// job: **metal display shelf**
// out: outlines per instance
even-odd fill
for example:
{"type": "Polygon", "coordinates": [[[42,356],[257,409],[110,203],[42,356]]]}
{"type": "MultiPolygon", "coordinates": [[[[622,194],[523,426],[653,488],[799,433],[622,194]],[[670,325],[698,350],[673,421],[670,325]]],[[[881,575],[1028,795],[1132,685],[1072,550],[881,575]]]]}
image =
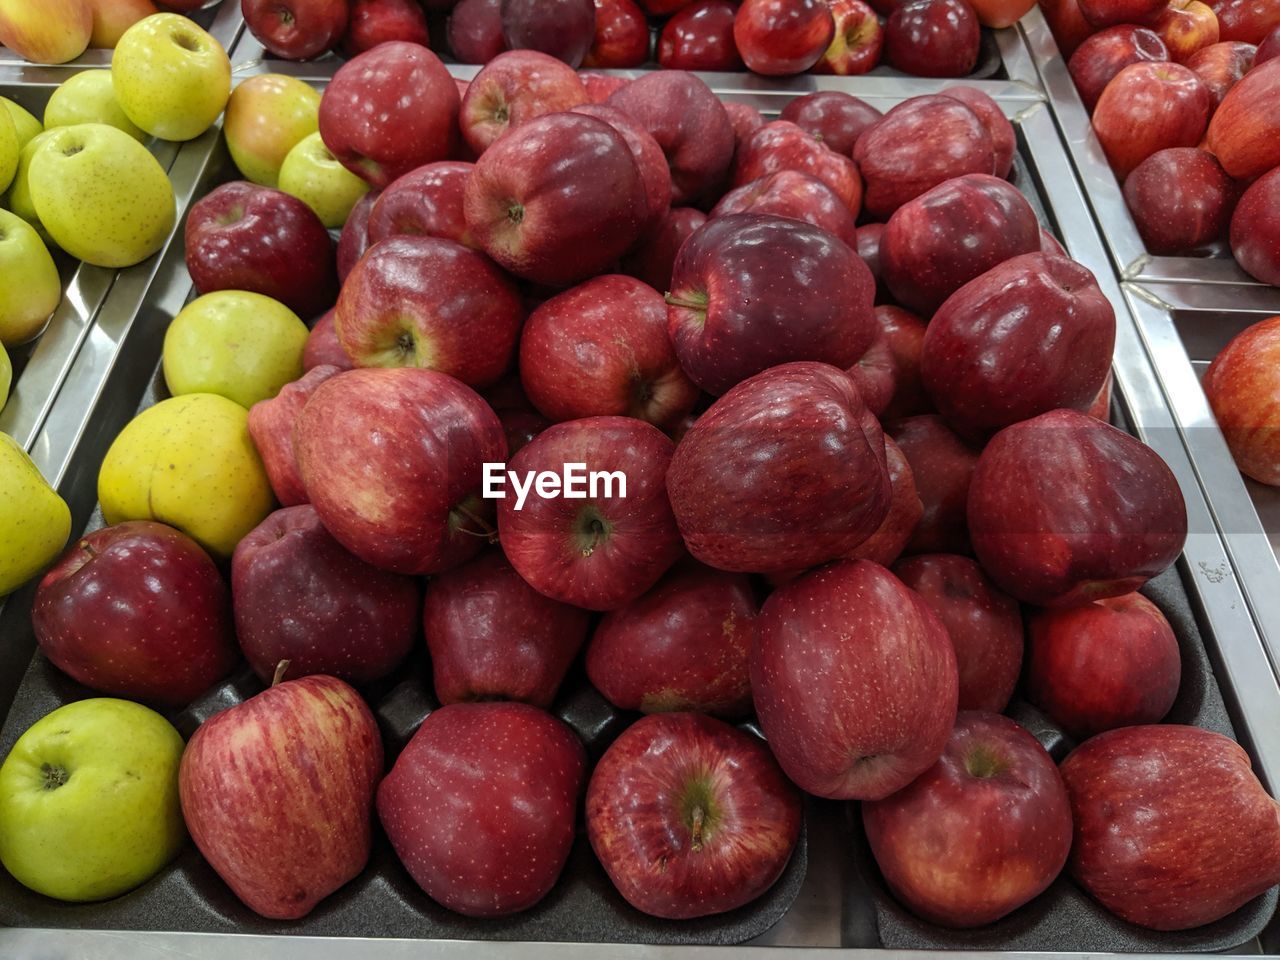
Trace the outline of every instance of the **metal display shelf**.
{"type": "MultiPolygon", "coordinates": [[[[994,96],[1019,133],[1019,183],[1073,257],[1092,269],[1117,312],[1117,337],[1114,370],[1117,402],[1137,434],[1168,461],[1185,493],[1191,532],[1178,570],[1197,613],[1218,684],[1226,695],[1236,729],[1261,778],[1274,791],[1280,788],[1280,689],[1240,571],[1247,564],[1219,531],[1219,514],[1206,495],[1193,441],[1168,398],[1170,379],[1143,313],[1150,301],[1116,281],[1109,257],[1017,30],[997,34],[1006,77],[996,80],[944,81],[884,76],[851,79],[805,76],[779,82],[742,74],[704,75],[722,98],[745,102],[773,115],[792,97],[817,89],[845,89],[884,109],[908,97],[970,82],[994,96]]],[[[69,371],[30,443],[38,464],[71,505],[74,529],[82,530],[94,508],[97,470],[111,441],[132,417],[151,382],[168,322],[193,294],[180,240],[172,239],[158,257],[115,278],[99,308],[85,321],[81,347],[69,356],[69,371]]],[[[0,929],[0,958],[7,960],[144,960],[179,957],[224,960],[255,954],[271,960],[362,958],[393,960],[420,958],[520,960],[714,960],[747,954],[746,949],[731,948],[252,936],[171,932],[114,932],[65,929],[0,929]]],[[[860,960],[908,960],[920,953],[846,947],[845,851],[832,843],[813,842],[806,884],[788,916],[751,946],[750,954],[773,960],[802,960],[816,955],[800,948],[831,948],[819,955],[860,960]]],[[[176,150],[169,169],[184,214],[195,198],[228,176],[228,158],[217,128],[176,150]]],[[[260,60],[241,43],[233,54],[237,78],[261,72],[285,72],[322,84],[339,65],[334,60],[303,64],[260,60]]],[[[7,703],[4,686],[19,679],[32,651],[0,643],[0,704],[7,703]]],[[[1082,957],[1086,954],[955,951],[954,957],[987,960],[1082,957]]],[[[1241,947],[1242,955],[1280,946],[1280,921],[1273,920],[1261,939],[1241,947]]],[[[811,836],[828,835],[824,814],[810,820],[811,836]]],[[[450,67],[457,76],[472,76],[478,67],[450,67]]]]}

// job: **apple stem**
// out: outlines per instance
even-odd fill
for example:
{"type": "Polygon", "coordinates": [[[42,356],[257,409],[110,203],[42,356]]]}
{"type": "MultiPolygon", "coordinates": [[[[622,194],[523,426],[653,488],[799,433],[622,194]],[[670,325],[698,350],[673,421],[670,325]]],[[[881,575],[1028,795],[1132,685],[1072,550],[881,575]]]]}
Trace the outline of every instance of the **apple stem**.
{"type": "Polygon", "coordinates": [[[592,540],[582,550],[582,555],[584,558],[592,556],[595,549],[599,544],[605,531],[604,524],[598,519],[593,519],[590,523],[589,528],[592,540]]]}
{"type": "Polygon", "coordinates": [[[82,540],[79,545],[80,549],[84,551],[91,559],[96,558],[98,554],[91,544],[87,540],[82,540]]]}
{"type": "Polygon", "coordinates": [[[689,300],[668,292],[664,297],[666,304],[692,310],[705,311],[707,306],[706,301],[698,302],[689,300]]]}
{"type": "Polygon", "coordinates": [[[702,849],[703,839],[702,834],[704,823],[705,813],[701,805],[698,805],[693,808],[691,815],[691,833],[692,837],[691,846],[694,851],[698,851],[702,849]]]}
{"type": "Polygon", "coordinates": [[[473,531],[461,526],[457,527],[458,531],[468,535],[485,537],[491,545],[496,543],[498,538],[496,529],[480,517],[460,503],[454,508],[461,514],[480,528],[480,532],[473,531]]]}
{"type": "Polygon", "coordinates": [[[287,659],[279,661],[275,669],[271,685],[273,687],[279,684],[283,681],[285,675],[290,666],[291,661],[287,659]]]}

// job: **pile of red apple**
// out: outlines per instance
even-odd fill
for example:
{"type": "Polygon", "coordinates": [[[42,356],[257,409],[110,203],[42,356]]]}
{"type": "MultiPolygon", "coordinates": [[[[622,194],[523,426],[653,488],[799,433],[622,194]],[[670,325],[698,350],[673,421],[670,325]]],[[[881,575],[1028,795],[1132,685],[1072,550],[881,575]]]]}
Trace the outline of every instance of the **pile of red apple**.
{"type": "Polygon", "coordinates": [[[1084,104],[1091,111],[1093,128],[1118,179],[1122,182],[1125,201],[1149,253],[1160,255],[1187,255],[1209,251],[1225,238],[1240,267],[1262,282],[1280,286],[1280,5],[1270,0],[1216,0],[1211,7],[1200,0],[1040,0],[1084,104]]]}
{"type": "Polygon", "coordinates": [[[447,52],[462,63],[484,64],[507,50],[527,49],[550,54],[576,68],[633,68],[656,62],[659,67],[696,71],[750,71],[771,76],[813,73],[847,75],[865,74],[883,61],[894,68],[917,76],[956,77],[973,72],[979,55],[980,26],[999,28],[1014,24],[1035,0],[243,0],[244,17],[250,30],[273,56],[307,60],[335,49],[350,57],[388,41],[413,42],[447,52]]]}
{"type": "Polygon", "coordinates": [[[1042,893],[1063,868],[1117,915],[1155,929],[1187,929],[1222,917],[1280,880],[1280,817],[1233,741],[1192,727],[1160,725],[1180,689],[1179,645],[1161,612],[1135,591],[1181,553],[1186,513],[1174,475],[1154,451],[1103,421],[1116,322],[1092,275],[1044,234],[1028,201],[1009,181],[1014,132],[997,105],[973,89],[913,98],[883,114],[842,93],[801,97],[778,122],[721,102],[692,74],[669,70],[590,89],[561,61],[529,51],[499,55],[461,95],[439,59],[420,45],[391,42],[351,60],[324,91],[319,128],[333,154],[377,188],[347,224],[337,251],[300,241],[269,189],[228,186],[251,217],[227,214],[216,193],[194,209],[187,230],[222,235],[187,252],[196,276],[209,248],[240,284],[285,296],[341,287],[334,309],[315,328],[305,377],[252,409],[249,426],[283,507],[238,544],[227,583],[191,539],[158,523],[126,523],[90,534],[40,584],[33,613],[41,648],[58,667],[98,691],[178,708],[223,679],[242,655],[271,688],[210,718],[191,738],[180,772],[184,818],[199,849],[245,904],[267,917],[298,918],[365,868],[375,815],[409,873],[432,899],[467,916],[495,917],[532,907],[559,881],[583,809],[589,842],[623,897],[647,914],[682,919],[732,910],[768,890],[788,862],[800,831],[802,793],[858,801],[874,855],[894,893],[918,915],[948,927],[988,924],[1042,893]],[[357,689],[393,672],[425,635],[439,703],[386,771],[379,729],[357,689]],[[549,705],[578,656],[592,684],[617,708],[642,713],[595,764],[549,705]],[[1030,733],[1003,716],[1026,662],[1026,695],[1081,744],[1058,766],[1030,733]],[[579,498],[562,496],[570,463],[612,478],[579,498]],[[768,744],[733,724],[755,714],[768,744]]]}

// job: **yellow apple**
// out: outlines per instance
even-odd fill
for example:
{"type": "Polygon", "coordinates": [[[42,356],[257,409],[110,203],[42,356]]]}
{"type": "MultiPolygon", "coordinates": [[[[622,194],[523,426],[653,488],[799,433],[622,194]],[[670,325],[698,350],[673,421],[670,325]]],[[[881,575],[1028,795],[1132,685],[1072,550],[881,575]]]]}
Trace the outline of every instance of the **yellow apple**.
{"type": "Polygon", "coordinates": [[[48,483],[22,447],[8,435],[0,433],[0,597],[10,593],[39,573],[59,556],[70,533],[71,516],[67,504],[48,483]]]}
{"type": "Polygon", "coordinates": [[[119,896],[150,878],[179,853],[186,836],[179,800],[178,775],[184,744],[179,732],[161,715],[132,701],[109,698],[91,698],[64,705],[37,721],[22,734],[0,768],[0,860],[18,881],[44,895],[70,901],[93,901],[119,896]]]}
{"type": "Polygon", "coordinates": [[[0,42],[31,62],[47,64],[60,64],[74,59],[82,54],[88,46],[92,31],[92,14],[87,0],[0,0],[0,42]]]}
{"type": "Polygon", "coordinates": [[[354,206],[369,189],[369,184],[345,168],[324,144],[318,132],[301,140],[287,155],[280,171],[278,188],[304,201],[329,229],[342,227],[354,206]]]}
{"type": "Polygon", "coordinates": [[[16,173],[21,150],[15,124],[8,110],[0,109],[0,192],[8,189],[16,173]]]}
{"type": "Polygon", "coordinates": [[[31,225],[44,241],[48,242],[48,235],[39,219],[31,197],[29,173],[32,159],[42,143],[50,136],[50,132],[43,131],[30,140],[20,154],[18,168],[6,198],[6,203],[10,211],[31,225]]]}
{"type": "Polygon", "coordinates": [[[27,342],[39,334],[58,305],[62,297],[61,281],[55,264],[42,240],[28,223],[10,211],[0,210],[0,344],[11,346],[27,342]]]}
{"type": "Polygon", "coordinates": [[[218,42],[190,19],[175,13],[161,13],[145,18],[128,29],[114,48],[111,71],[116,97],[123,110],[136,125],[153,136],[172,141],[186,141],[196,138],[212,126],[227,104],[231,89],[231,70],[228,55],[218,42]]]}
{"type": "Polygon", "coordinates": [[[104,49],[114,48],[123,34],[135,23],[149,16],[159,12],[151,0],[88,0],[93,15],[93,26],[89,47],[104,49]]]}
{"type": "Polygon", "coordinates": [[[224,132],[233,161],[247,180],[273,188],[277,186],[281,166],[290,150],[306,137],[317,132],[320,92],[301,80],[277,74],[266,74],[249,78],[234,88],[226,109],[224,132]]]}
{"type": "Polygon", "coordinates": [[[20,147],[24,148],[31,140],[41,132],[43,128],[41,122],[22,106],[7,98],[0,96],[0,103],[9,113],[14,124],[20,147]]]}
{"type": "Polygon", "coordinates": [[[140,519],[162,521],[185,532],[218,558],[228,560],[238,541],[266,517],[274,506],[273,492],[247,426],[247,410],[219,395],[201,393],[169,398],[142,412],[116,437],[105,458],[98,477],[98,497],[107,524],[140,519]]]}
{"type": "Polygon", "coordinates": [[[69,78],[54,91],[47,104],[44,115],[45,130],[88,123],[104,124],[119,129],[140,142],[147,142],[148,136],[129,119],[116,100],[110,72],[99,70],[86,70],[69,78]]]}
{"type": "Polygon", "coordinates": [[[12,368],[10,359],[7,352],[2,343],[0,343],[0,411],[2,411],[7,401],[12,380],[12,368]]]}
{"type": "Polygon", "coordinates": [[[55,243],[73,256],[99,267],[122,268],[137,264],[159,250],[174,227],[176,216],[174,195],[170,181],[154,156],[142,145],[121,130],[102,124],[85,124],[51,130],[32,158],[28,176],[32,202],[40,221],[55,243]]]}

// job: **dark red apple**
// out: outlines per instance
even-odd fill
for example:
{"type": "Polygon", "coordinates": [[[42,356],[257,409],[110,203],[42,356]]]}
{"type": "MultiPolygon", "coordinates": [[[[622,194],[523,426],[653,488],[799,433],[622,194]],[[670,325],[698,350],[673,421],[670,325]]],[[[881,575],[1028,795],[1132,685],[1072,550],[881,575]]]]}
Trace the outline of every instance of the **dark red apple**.
{"type": "Polygon", "coordinates": [[[348,28],[343,43],[344,52],[347,57],[352,57],[371,49],[384,42],[401,41],[429,46],[430,40],[426,17],[422,7],[414,0],[351,0],[348,28]]]}
{"type": "Polygon", "coordinates": [[[415,368],[348,370],[325,381],[306,404],[295,428],[295,452],[308,497],[327,528],[342,545],[369,564],[402,573],[438,573],[470,558],[479,550],[488,531],[480,495],[484,462],[502,462],[506,449],[502,427],[492,410],[475,392],[446,374],[415,368]]]}
{"type": "Polygon", "coordinates": [[[885,422],[928,412],[932,409],[923,385],[920,372],[920,360],[926,326],[920,318],[901,308],[886,305],[876,307],[874,313],[885,334],[887,343],[894,360],[893,394],[888,405],[882,413],[882,418],[885,422]]]}
{"type": "Polygon", "coordinates": [[[484,153],[489,146],[507,132],[541,116],[569,110],[588,101],[585,88],[573,69],[552,56],[533,50],[514,49],[500,54],[488,62],[471,81],[461,105],[460,121],[463,138],[477,155],[484,153]]]}
{"type": "Polygon", "coordinates": [[[615,92],[628,84],[630,80],[623,76],[616,74],[607,74],[592,72],[580,72],[579,77],[588,97],[588,102],[595,103],[603,103],[615,92]]]}
{"type": "Polygon", "coordinates": [[[90,689],[111,696],[137,699],[168,708],[184,707],[226,676],[238,662],[228,589],[212,559],[194,540],[166,525],[149,521],[131,521],[99,529],[78,539],[40,580],[32,607],[32,627],[41,651],[56,667],[90,689]]]}
{"type": "Polygon", "coordinates": [[[1044,606],[1065,606],[1131,592],[1173,563],[1182,549],[1187,530],[1186,505],[1171,469],[1150,447],[1106,423],[1074,410],[1056,410],[1004,429],[987,444],[974,470],[968,498],[968,529],[978,561],[997,584],[1020,600],[1044,606]]]}
{"type": "Polygon", "coordinates": [[[686,241],[677,256],[668,303],[668,330],[685,373],[704,390],[716,395],[764,369],[789,361],[815,360],[845,368],[857,361],[874,339],[877,331],[873,313],[873,283],[868,269],[847,244],[823,230],[800,221],[753,214],[735,214],[713,218],[686,241]]]}
{"type": "Polygon", "coordinates": [[[635,908],[653,916],[678,920],[722,913],[743,906],[766,892],[783,873],[798,839],[802,816],[802,796],[782,773],[766,745],[752,735],[713,718],[694,713],[664,713],[643,718],[624,731],[603,755],[592,775],[586,797],[586,829],[593,850],[621,895],[635,908]]]}
{"type": "Polygon", "coordinates": [[[942,91],[942,95],[958,100],[970,108],[979,118],[992,140],[995,157],[994,175],[1005,179],[1009,177],[1016,148],[1016,136],[1012,125],[1001,107],[987,94],[973,86],[957,86],[942,91]]]}
{"type": "Polygon", "coordinates": [[[1230,222],[1230,241],[1233,254],[1241,268],[1259,281],[1280,287],[1280,215],[1280,166],[1253,182],[1242,195],[1230,222]]]}
{"type": "Polygon", "coordinates": [[[733,31],[736,46],[748,68],[756,73],[771,76],[793,75],[806,71],[820,59],[833,39],[835,27],[833,16],[824,0],[742,0],[735,17],[733,31]]]}
{"type": "Polygon", "coordinates": [[[535,591],[515,571],[500,550],[492,550],[463,565],[432,578],[428,584],[422,622],[430,654],[434,687],[441,704],[508,698],[546,709],[550,706],[567,671],[587,637],[590,614],[583,610],[551,599],[535,591]]]}
{"type": "Polygon", "coordinates": [[[864,131],[855,144],[853,155],[865,184],[864,199],[865,211],[872,218],[885,219],[902,204],[948,179],[970,173],[994,174],[996,167],[995,145],[981,118],[970,108],[955,98],[941,95],[924,95],[905,101],[888,110],[883,119],[864,131]]]}
{"type": "Polygon", "coordinates": [[[731,0],[698,0],[679,11],[664,25],[658,41],[657,59],[660,66],[669,69],[701,71],[740,71],[744,64],[734,41],[733,28],[737,5],[731,0]]]}
{"type": "Polygon", "coordinates": [[[826,231],[844,242],[851,248],[855,248],[857,230],[855,218],[839,196],[823,182],[809,175],[792,170],[782,170],[735,188],[724,195],[711,212],[712,218],[739,213],[767,215],[805,222],[826,231]]]}
{"type": "Polygon", "coordinates": [[[885,59],[892,66],[914,76],[931,77],[962,77],[972,72],[977,63],[981,33],[977,16],[965,0],[908,0],[897,5],[890,16],[885,29],[885,59]]]}
{"type": "Polygon", "coordinates": [[[943,927],[968,928],[992,923],[1038,896],[1055,880],[1066,863],[1072,840],[1072,817],[1066,788],[1053,760],[1032,734],[1009,719],[993,712],[961,711],[940,760],[901,791],[885,799],[862,804],[862,818],[871,850],[889,888],[916,916],[943,927]]]}
{"type": "Polygon", "coordinates": [[[1213,155],[1200,148],[1169,148],[1155,153],[1138,165],[1126,180],[1123,189],[1126,203],[1145,246],[1151,254],[1166,256],[1185,255],[1212,244],[1226,234],[1239,193],[1239,187],[1226,173],[1213,155]]]}
{"type": "Polygon", "coordinates": [[[508,47],[513,50],[532,50],[550,55],[574,68],[580,65],[596,37],[596,9],[593,0],[502,0],[501,9],[503,36],[508,47]]]}
{"type": "Polygon", "coordinates": [[[616,707],[648,713],[691,710],[733,718],[745,716],[752,710],[747,656],[755,637],[759,607],[748,576],[714,570],[689,560],[676,566],[646,594],[620,609],[607,613],[595,630],[587,650],[586,669],[592,684],[616,707]]]}
{"type": "Polygon", "coordinates": [[[485,64],[507,50],[507,46],[502,34],[501,0],[461,0],[450,12],[447,29],[448,45],[454,56],[462,63],[475,64],[485,64]]]}
{"type": "Polygon", "coordinates": [[[309,371],[321,366],[332,366],[340,370],[354,369],[355,364],[342,347],[334,325],[334,311],[330,309],[317,320],[308,337],[303,356],[303,369],[309,371]]]}
{"type": "Polygon", "coordinates": [[[633,0],[595,0],[595,33],[593,42],[582,61],[584,66],[594,68],[626,68],[637,67],[645,63],[649,56],[650,38],[648,22],[644,12],[633,0]]]}
{"type": "Polygon", "coordinates": [[[1041,228],[1041,252],[1047,255],[1051,255],[1061,257],[1068,257],[1069,255],[1059,240],[1045,228],[1041,228]]]}
{"type": "Polygon", "coordinates": [[[881,111],[853,95],[839,91],[819,91],[791,100],[780,113],[779,119],[793,123],[837,153],[849,155],[860,134],[882,117],[881,111]]]}
{"type": "Polygon", "coordinates": [[[277,190],[240,180],[218,187],[193,205],[185,227],[186,263],[194,285],[201,294],[222,290],[245,290],[276,299],[306,319],[316,316],[333,306],[338,290],[333,242],[319,218],[303,201],[277,190]]]}
{"type": "Polygon", "coordinates": [[[651,424],[625,417],[593,417],[552,425],[510,459],[504,484],[486,488],[502,495],[498,505],[498,530],[503,550],[520,575],[545,596],[592,610],[614,610],[642,596],[684,552],[663,482],[674,444],[651,424]],[[582,465],[572,476],[568,464],[582,465]]]}
{"type": "Polygon", "coordinates": [[[855,382],[869,410],[878,418],[882,417],[894,393],[897,374],[897,362],[889,343],[887,335],[880,329],[871,345],[859,360],[846,371],[855,382]]]}
{"type": "Polygon", "coordinates": [[[789,121],[778,120],[765,125],[752,134],[736,153],[733,172],[733,186],[740,186],[781,170],[792,170],[809,175],[823,182],[839,196],[853,215],[857,216],[862,204],[862,185],[856,166],[849,157],[835,152],[815,137],[789,121]]]}
{"type": "Polygon", "coordinates": [[[1280,62],[1274,59],[1251,69],[1243,79],[1229,90],[1209,124],[1206,146],[1219,160],[1228,174],[1239,180],[1248,180],[1259,176],[1280,165],[1280,62]]]}
{"type": "Polygon", "coordinates": [[[889,433],[905,455],[911,467],[923,513],[905,549],[906,553],[966,553],[970,551],[967,526],[967,502],[971,477],[981,449],[968,444],[950,429],[939,415],[923,414],[889,424],[889,433]]]}
{"type": "Polygon", "coordinates": [[[873,7],[862,0],[827,0],[833,16],[835,27],[832,42],[810,71],[817,74],[858,75],[867,73],[878,65],[883,50],[885,33],[873,7]]]}
{"type": "Polygon", "coordinates": [[[377,814],[397,855],[417,884],[432,898],[449,909],[471,917],[500,917],[528,909],[548,894],[560,876],[573,844],[577,806],[585,777],[586,757],[581,743],[566,724],[527,703],[454,703],[429,713],[377,790],[377,814]]]}
{"type": "Polygon", "coordinates": [[[879,528],[847,555],[847,559],[862,559],[888,566],[898,558],[912,534],[922,515],[923,508],[915,487],[914,478],[909,464],[901,450],[891,438],[885,437],[887,467],[892,490],[889,510],[879,528]]]}
{"type": "Polygon", "coordinates": [[[352,209],[341,231],[337,249],[337,269],[339,281],[344,281],[369,245],[367,226],[372,209],[382,192],[374,189],[365,193],[352,209]]]}
{"type": "Polygon", "coordinates": [[[1256,48],[1256,57],[1255,62],[1260,64],[1280,55],[1280,25],[1277,25],[1256,48]]]}
{"type": "Polygon", "coordinates": [[[931,399],[950,426],[962,435],[979,440],[1007,426],[1062,407],[1087,411],[1103,384],[1111,366],[1115,337],[1115,312],[1091,272],[1073,260],[1034,252],[1009,259],[961,287],[935,312],[926,332],[921,359],[922,380],[931,399]]]}
{"type": "Polygon", "coordinates": [[[1039,6],[1047,22],[1062,55],[1069,58],[1084,40],[1095,32],[1095,28],[1084,18],[1077,0],[1040,0],[1039,6]]]}
{"type": "Polygon", "coordinates": [[[1169,58],[1175,62],[1184,63],[1199,50],[1219,42],[1219,24],[1213,10],[1200,0],[1171,0],[1170,4],[1159,14],[1152,28],[1159,36],[1169,51],[1169,58]]]}
{"type": "Polygon", "coordinates": [[[1175,63],[1139,62],[1125,67],[1109,82],[1099,98],[1092,119],[1093,128],[1118,179],[1123,181],[1138,164],[1159,150],[1171,147],[1189,147],[1197,145],[1204,135],[1213,107],[1211,94],[1199,76],[1187,67],[1175,63]]]}
{"type": "Polygon", "coordinates": [[[1071,56],[1067,66],[1086,109],[1092,112],[1106,86],[1123,68],[1131,64],[1145,61],[1165,62],[1170,59],[1167,47],[1153,30],[1132,24],[1121,24],[1104,29],[1085,40],[1071,56]]]}
{"type": "Polygon", "coordinates": [[[307,497],[297,466],[292,443],[293,432],[296,421],[307,401],[321,383],[341,371],[337,366],[321,365],[309,370],[301,379],[285,385],[275,397],[255,403],[249,410],[248,429],[264,466],[277,500],[285,507],[307,503],[307,497]]]}
{"type": "Polygon", "coordinates": [[[903,583],[918,593],[944,624],[954,649],[959,677],[959,709],[964,710],[982,710],[998,713],[1007,706],[1019,679],[1023,657],[1024,629],[1022,614],[1018,602],[995,586],[977,563],[968,557],[953,554],[933,553],[909,557],[894,564],[893,571],[903,583]]]}
{"type": "Polygon", "coordinates": [[[665,17],[678,12],[691,4],[695,0],[639,0],[640,4],[651,17],[665,17]]]}
{"type": "Polygon", "coordinates": [[[1244,749],[1225,736],[1191,726],[1148,725],[1112,730],[1094,737],[1067,756],[1060,768],[1069,794],[1075,827],[1069,869],[1074,878],[1097,900],[1122,919],[1156,930],[1186,930],[1219,920],[1280,882],[1280,806],[1259,783],[1244,749]]]}
{"type": "Polygon", "coordinates": [[[661,295],[642,282],[626,276],[608,275],[594,278],[541,304],[530,316],[520,342],[520,372],[525,391],[535,407],[553,422],[598,416],[628,416],[647,421],[663,429],[671,429],[690,412],[701,393],[682,370],[667,330],[667,309],[661,295]]]}
{"type": "Polygon", "coordinates": [[[1232,339],[1213,361],[1203,379],[1203,388],[1238,468],[1249,477],[1272,486],[1280,485],[1280,430],[1272,401],[1277,373],[1280,368],[1280,317],[1273,317],[1254,324],[1232,339]]]}
{"type": "Polygon", "coordinates": [[[1096,29],[1124,23],[1137,24],[1151,23],[1167,5],[1168,0],[1078,0],[1080,11],[1085,20],[1096,29]]]}
{"type": "Polygon", "coordinates": [[[1015,256],[1040,250],[1040,227],[1034,210],[1021,192],[1006,181],[984,174],[970,174],[946,181],[899,207],[890,217],[880,241],[882,278],[899,304],[922,315],[933,315],[948,297],[974,279],[1015,256]]]}
{"type": "Polygon", "coordinates": [[[758,717],[770,747],[786,774],[804,790],[831,799],[878,800],[904,787],[939,760],[956,717],[957,687],[956,660],[944,627],[923,600],[878,563],[858,560],[835,563],[780,586],[764,603],[750,663],[752,689],[758,717]]]}
{"type": "Polygon", "coordinates": [[[402,175],[426,163],[449,158],[455,142],[459,115],[459,97],[456,85],[438,56],[419,44],[396,41],[383,44],[356,57],[339,68],[323,94],[319,112],[319,129],[325,145],[344,166],[376,187],[383,188],[402,175]]]}
{"type": "Polygon", "coordinates": [[[852,379],[842,371],[821,363],[799,362],[772,367],[732,388],[696,420],[677,446],[667,477],[667,487],[681,533],[691,554],[711,567],[742,572],[764,572],[802,569],[845,554],[871,535],[883,523],[892,495],[881,428],[863,402],[852,379]]]}
{"type": "Polygon", "coordinates": [[[399,235],[441,237],[473,248],[475,244],[466,223],[463,208],[465,186],[474,168],[473,164],[454,161],[442,161],[425,165],[399,178],[384,190],[370,211],[366,228],[369,245],[399,235]]]}
{"type": "Polygon", "coordinates": [[[306,504],[275,511],[239,542],[232,559],[231,577],[237,637],[247,660],[261,680],[269,683],[280,661],[289,661],[289,676],[328,674],[360,686],[388,675],[404,660],[417,640],[421,590],[415,578],[378,569],[351,554],[325,529],[314,509],[306,504]]]}
{"type": "Polygon", "coordinates": [[[670,289],[674,264],[677,253],[685,240],[707,221],[707,215],[698,210],[688,207],[676,207],[668,211],[656,230],[643,238],[622,262],[622,268],[628,274],[641,280],[658,291],[664,292],[670,289]]]}
{"type": "Polygon", "coordinates": [[[858,227],[856,235],[856,250],[859,256],[867,266],[876,282],[875,302],[879,304],[888,300],[890,296],[883,282],[880,246],[885,224],[871,223],[858,227]]]}
{"type": "Polygon", "coordinates": [[[1200,76],[1210,92],[1215,111],[1228,92],[1245,74],[1254,65],[1256,48],[1249,44],[1227,41],[1210,45],[1199,50],[1186,61],[1186,65],[1200,76]]]}
{"type": "Polygon", "coordinates": [[[336,46],[347,28],[350,0],[242,0],[241,6],[245,24],[253,35],[271,55],[291,60],[302,60],[320,56],[336,46]]]}
{"type": "Polygon", "coordinates": [[[750,105],[738,102],[726,101],[723,106],[729,118],[734,132],[735,144],[735,157],[750,137],[766,123],[760,111],[750,105]]]}
{"type": "Polygon", "coordinates": [[[672,193],[671,173],[661,148],[653,137],[634,118],[618,109],[604,104],[585,104],[574,108],[572,112],[596,118],[610,125],[627,143],[639,172],[645,197],[646,216],[641,234],[646,235],[660,224],[670,208],[672,193]]]}
{"type": "Polygon", "coordinates": [[[1221,40],[1236,41],[1257,45],[1262,43],[1273,30],[1280,26],[1280,11],[1271,0],[1215,0],[1213,7],[1219,24],[1221,40]]]}

